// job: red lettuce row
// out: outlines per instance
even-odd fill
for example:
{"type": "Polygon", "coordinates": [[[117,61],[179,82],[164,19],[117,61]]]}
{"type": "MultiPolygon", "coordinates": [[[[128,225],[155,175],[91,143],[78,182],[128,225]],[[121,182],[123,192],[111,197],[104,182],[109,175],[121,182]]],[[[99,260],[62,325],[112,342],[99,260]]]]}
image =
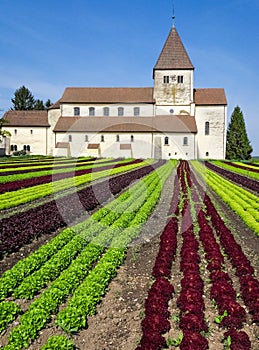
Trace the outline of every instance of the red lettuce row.
{"type": "Polygon", "coordinates": [[[97,183],[82,190],[78,191],[76,197],[73,193],[59,199],[50,201],[42,205],[24,212],[18,213],[9,218],[5,218],[0,221],[0,258],[5,253],[15,251],[25,244],[29,242],[36,237],[53,232],[60,228],[64,227],[82,215],[85,215],[85,211],[90,211],[94,209],[99,205],[105,201],[112,195],[116,195],[122,190],[126,188],[134,181],[150,173],[150,172],[164,164],[164,160],[159,162],[111,178],[97,183]],[[80,211],[78,207],[79,200],[82,206],[80,211]],[[66,213],[65,218],[60,214],[66,213]]]}
{"type": "Polygon", "coordinates": [[[8,170],[8,169],[8,165],[4,167],[7,168],[7,170],[3,172],[0,172],[0,176],[4,176],[16,174],[20,174],[29,172],[33,172],[43,170],[53,170],[69,168],[73,167],[74,168],[81,166],[82,166],[82,163],[87,165],[94,164],[94,161],[98,158],[93,158],[91,159],[85,159],[75,160],[67,162],[62,162],[57,160],[50,163],[51,162],[44,162],[46,163],[36,162],[35,164],[31,163],[19,165],[9,166],[16,170],[8,170]],[[27,168],[29,169],[25,169],[19,170],[19,168],[27,168]],[[41,164],[42,168],[38,168],[41,164]]]}

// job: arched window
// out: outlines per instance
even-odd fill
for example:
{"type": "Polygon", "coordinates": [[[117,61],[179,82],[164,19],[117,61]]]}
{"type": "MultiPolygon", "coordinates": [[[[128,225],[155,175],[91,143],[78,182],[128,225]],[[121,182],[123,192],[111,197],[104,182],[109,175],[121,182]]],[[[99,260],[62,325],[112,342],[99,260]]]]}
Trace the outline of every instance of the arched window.
{"type": "Polygon", "coordinates": [[[109,116],[109,107],[105,107],[104,106],[103,111],[104,116],[109,116]]]}
{"type": "Polygon", "coordinates": [[[33,130],[31,128],[30,133],[31,134],[33,134],[33,130]]]}
{"type": "Polygon", "coordinates": [[[78,107],[74,107],[74,116],[79,116],[80,114],[80,108],[78,107]]]}
{"type": "Polygon", "coordinates": [[[134,116],[139,116],[140,114],[140,108],[138,107],[134,107],[134,116]]]}
{"type": "Polygon", "coordinates": [[[104,135],[101,135],[101,142],[104,142],[104,135]]]}
{"type": "Polygon", "coordinates": [[[68,135],[68,142],[72,142],[72,135],[68,135]]]}
{"type": "Polygon", "coordinates": [[[210,124],[207,120],[207,122],[205,122],[205,135],[209,135],[210,133],[210,124]]]}
{"type": "Polygon", "coordinates": [[[118,116],[123,116],[124,114],[124,108],[123,107],[119,107],[118,110],[118,116]]]}
{"type": "Polygon", "coordinates": [[[88,142],[89,138],[88,139],[88,135],[85,135],[85,142],[88,142]]]}
{"type": "Polygon", "coordinates": [[[134,142],[134,135],[131,135],[131,142],[134,142]]]}
{"type": "Polygon", "coordinates": [[[186,146],[188,145],[188,137],[184,137],[183,140],[183,145],[186,146]]]}
{"type": "Polygon", "coordinates": [[[26,148],[27,151],[30,152],[30,145],[27,145],[26,148]]]}
{"type": "Polygon", "coordinates": [[[14,134],[17,135],[17,129],[14,129],[14,134]]]}
{"type": "Polygon", "coordinates": [[[116,135],[116,141],[119,142],[120,140],[120,136],[118,135],[116,135]]]}
{"type": "Polygon", "coordinates": [[[89,107],[89,116],[95,116],[95,108],[93,107],[89,107]]]}
{"type": "Polygon", "coordinates": [[[27,148],[25,144],[23,147],[24,152],[25,150],[26,152],[26,148],[27,148]]]}
{"type": "Polygon", "coordinates": [[[169,145],[169,137],[166,136],[164,140],[164,144],[167,145],[169,145]]]}

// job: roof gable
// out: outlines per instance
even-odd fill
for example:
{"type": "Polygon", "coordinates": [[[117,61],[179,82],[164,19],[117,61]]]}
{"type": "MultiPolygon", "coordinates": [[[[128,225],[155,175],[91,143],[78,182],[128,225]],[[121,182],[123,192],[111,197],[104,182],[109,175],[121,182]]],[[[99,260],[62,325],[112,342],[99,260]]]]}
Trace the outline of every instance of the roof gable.
{"type": "Polygon", "coordinates": [[[155,65],[154,70],[177,69],[194,69],[194,68],[181,40],[181,39],[175,27],[172,27],[158,59],[155,65]]]}

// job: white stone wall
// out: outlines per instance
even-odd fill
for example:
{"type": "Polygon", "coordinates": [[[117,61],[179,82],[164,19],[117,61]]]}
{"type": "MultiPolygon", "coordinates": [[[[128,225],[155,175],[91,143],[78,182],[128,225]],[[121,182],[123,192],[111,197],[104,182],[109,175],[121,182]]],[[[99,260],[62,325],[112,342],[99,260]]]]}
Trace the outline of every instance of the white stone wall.
{"type": "Polygon", "coordinates": [[[226,106],[196,106],[196,120],[198,131],[198,151],[197,158],[225,159],[226,135],[226,106]],[[205,135],[205,122],[209,122],[209,135],[205,135]]]}
{"type": "Polygon", "coordinates": [[[109,110],[109,115],[112,116],[118,116],[118,108],[123,106],[124,110],[124,116],[134,116],[134,107],[139,107],[140,111],[140,116],[150,116],[154,115],[154,105],[152,104],[137,103],[135,104],[130,104],[76,104],[62,104],[61,107],[61,115],[66,117],[73,116],[74,118],[74,107],[79,107],[80,109],[80,117],[89,116],[89,108],[94,106],[95,110],[95,116],[104,116],[104,113],[103,108],[108,106],[109,110]]]}
{"type": "Polygon", "coordinates": [[[17,145],[17,151],[23,150],[24,145],[30,145],[30,154],[37,155],[48,155],[48,128],[44,127],[6,127],[5,129],[11,133],[10,141],[10,145],[17,145]]]}
{"type": "MultiPolygon", "coordinates": [[[[192,159],[196,158],[195,145],[195,135],[191,133],[170,133],[166,134],[156,133],[87,133],[88,138],[88,142],[85,141],[85,137],[86,133],[74,132],[68,134],[64,133],[57,133],[56,138],[56,142],[68,142],[69,138],[67,137],[70,135],[73,141],[69,142],[70,148],[70,155],[74,157],[94,155],[98,156],[98,150],[90,150],[87,148],[88,144],[100,144],[99,157],[110,157],[115,158],[120,157],[129,158],[127,157],[140,158],[155,158],[155,152],[154,148],[155,140],[159,140],[161,149],[159,158],[166,159],[174,158],[175,159],[192,159]],[[131,149],[120,149],[120,144],[126,144],[131,145],[131,149]],[[184,137],[188,138],[186,146],[184,144],[184,137]],[[168,137],[168,144],[165,144],[165,138],[168,137]],[[117,136],[119,136],[119,141],[117,141],[117,136]],[[132,142],[131,136],[133,136],[133,140],[132,142]]],[[[63,151],[56,149],[54,154],[56,155],[63,151]]]]}
{"type": "Polygon", "coordinates": [[[55,148],[55,135],[53,131],[54,128],[60,116],[60,109],[52,109],[48,111],[48,121],[50,125],[50,128],[48,129],[47,144],[47,154],[52,155],[54,154],[55,148]]]}
{"type": "Polygon", "coordinates": [[[189,105],[193,100],[193,70],[156,70],[154,78],[154,96],[157,105],[189,105]],[[178,83],[177,78],[179,76],[183,76],[183,83],[178,83]],[[169,76],[169,83],[164,83],[164,76],[169,76]]]}

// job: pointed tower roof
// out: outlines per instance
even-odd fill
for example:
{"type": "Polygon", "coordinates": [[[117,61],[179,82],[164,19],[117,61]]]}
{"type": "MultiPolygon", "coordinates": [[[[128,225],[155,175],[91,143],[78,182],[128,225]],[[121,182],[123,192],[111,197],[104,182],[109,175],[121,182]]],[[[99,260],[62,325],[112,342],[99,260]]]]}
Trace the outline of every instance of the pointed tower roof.
{"type": "Polygon", "coordinates": [[[154,68],[154,70],[187,69],[194,69],[194,68],[181,40],[181,39],[175,27],[172,27],[167,39],[162,50],[154,68]]]}

